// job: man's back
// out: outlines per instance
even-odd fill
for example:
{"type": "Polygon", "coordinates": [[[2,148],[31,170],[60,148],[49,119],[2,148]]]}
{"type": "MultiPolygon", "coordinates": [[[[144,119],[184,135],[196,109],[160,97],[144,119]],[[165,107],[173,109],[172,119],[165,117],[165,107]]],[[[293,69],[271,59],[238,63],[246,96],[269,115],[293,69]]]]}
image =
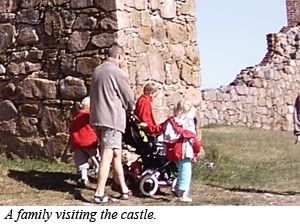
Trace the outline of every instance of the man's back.
{"type": "Polygon", "coordinates": [[[108,127],[119,131],[124,132],[126,123],[126,111],[133,102],[133,94],[131,89],[127,78],[123,71],[118,67],[118,63],[114,59],[110,58],[107,61],[97,67],[94,72],[92,78],[92,84],[90,92],[91,98],[91,124],[94,126],[99,126],[108,127]]]}

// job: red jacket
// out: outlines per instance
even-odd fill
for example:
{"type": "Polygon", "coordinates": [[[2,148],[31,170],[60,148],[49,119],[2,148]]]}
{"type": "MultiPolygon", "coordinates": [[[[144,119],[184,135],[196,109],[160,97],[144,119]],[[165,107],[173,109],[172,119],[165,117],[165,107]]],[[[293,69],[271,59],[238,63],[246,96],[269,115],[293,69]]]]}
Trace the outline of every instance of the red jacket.
{"type": "Polygon", "coordinates": [[[192,132],[184,129],[178,125],[174,118],[175,117],[169,117],[168,121],[170,122],[175,130],[181,136],[177,140],[171,143],[165,142],[166,146],[166,156],[168,160],[174,160],[174,161],[183,159],[183,152],[182,148],[183,144],[186,139],[190,140],[192,143],[194,158],[197,158],[198,153],[199,153],[201,148],[201,144],[196,135],[192,132]]]}
{"type": "Polygon", "coordinates": [[[94,130],[89,124],[89,117],[90,113],[89,110],[80,110],[74,117],[70,127],[71,148],[71,150],[75,150],[77,149],[84,148],[97,147],[98,142],[97,141],[97,136],[94,130]]]}
{"type": "Polygon", "coordinates": [[[157,125],[154,119],[152,107],[152,98],[150,95],[142,94],[144,95],[140,96],[136,103],[136,106],[135,113],[139,119],[147,124],[148,124],[147,131],[151,134],[156,135],[163,130],[163,124],[157,125]]]}

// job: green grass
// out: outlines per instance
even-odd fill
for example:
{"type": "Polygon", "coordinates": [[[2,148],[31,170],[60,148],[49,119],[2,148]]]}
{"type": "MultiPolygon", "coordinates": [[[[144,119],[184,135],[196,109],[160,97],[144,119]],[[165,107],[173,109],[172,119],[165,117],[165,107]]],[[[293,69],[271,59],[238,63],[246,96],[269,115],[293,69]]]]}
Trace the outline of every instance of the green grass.
{"type": "MultiPolygon", "coordinates": [[[[193,205],[258,205],[283,204],[286,200],[300,202],[300,144],[294,145],[295,138],[291,132],[271,131],[241,127],[225,126],[210,126],[202,130],[203,137],[202,142],[206,152],[206,158],[203,162],[195,164],[193,175],[192,185],[193,205]]],[[[0,205],[18,205],[27,204],[38,205],[42,204],[49,205],[75,205],[87,203],[79,195],[91,201],[96,185],[86,189],[78,188],[76,184],[76,170],[73,165],[56,162],[33,160],[10,160],[0,156],[0,192],[0,205]]],[[[153,198],[135,197],[122,205],[179,205],[170,193],[165,196],[159,195],[153,198]]]]}
{"type": "MultiPolygon", "coordinates": [[[[279,190],[286,191],[300,189],[300,178],[298,178],[300,174],[300,145],[294,145],[294,137],[291,132],[271,131],[238,127],[222,126],[215,126],[203,129],[203,138],[202,142],[204,145],[206,153],[206,158],[204,162],[195,166],[194,175],[194,181],[204,184],[220,185],[226,187],[237,187],[279,190]]],[[[0,155],[0,170],[7,169],[28,171],[32,170],[48,172],[74,172],[74,166],[63,163],[51,162],[44,160],[9,160],[0,155]]]]}
{"type": "Polygon", "coordinates": [[[203,164],[197,165],[195,169],[195,179],[202,183],[221,186],[231,188],[235,187],[275,191],[300,191],[300,145],[294,145],[294,137],[291,132],[272,131],[235,127],[215,127],[203,129],[203,142],[206,152],[206,159],[203,164]]]}
{"type": "Polygon", "coordinates": [[[2,155],[1,157],[0,155],[0,170],[10,170],[8,169],[17,170],[28,171],[32,170],[39,171],[48,172],[46,171],[52,172],[56,171],[57,172],[62,171],[67,172],[65,171],[70,172],[74,171],[74,167],[69,164],[64,163],[52,162],[45,160],[32,160],[28,159],[18,160],[20,159],[15,160],[11,160],[6,158],[2,155]]]}

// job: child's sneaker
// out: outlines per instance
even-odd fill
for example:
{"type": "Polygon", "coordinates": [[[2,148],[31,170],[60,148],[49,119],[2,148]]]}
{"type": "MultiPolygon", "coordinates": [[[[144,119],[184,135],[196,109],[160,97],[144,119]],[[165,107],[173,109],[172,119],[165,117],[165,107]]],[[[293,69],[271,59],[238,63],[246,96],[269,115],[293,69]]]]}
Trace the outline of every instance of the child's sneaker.
{"type": "Polygon", "coordinates": [[[172,188],[172,191],[177,197],[179,201],[186,202],[192,202],[192,198],[190,197],[188,192],[186,191],[182,191],[178,189],[175,187],[174,192],[172,188]]]}
{"type": "Polygon", "coordinates": [[[178,198],[182,197],[184,192],[180,190],[175,186],[175,187],[171,189],[173,194],[178,198]]]}
{"type": "Polygon", "coordinates": [[[179,200],[182,202],[192,202],[192,198],[189,196],[189,192],[188,191],[182,192],[184,191],[181,191],[181,195],[179,196],[179,200]]]}
{"type": "Polygon", "coordinates": [[[88,179],[79,179],[78,181],[78,185],[81,187],[87,187],[90,183],[88,179]]]}
{"type": "Polygon", "coordinates": [[[178,199],[182,202],[192,202],[192,198],[188,196],[183,195],[183,196],[178,199]]]}

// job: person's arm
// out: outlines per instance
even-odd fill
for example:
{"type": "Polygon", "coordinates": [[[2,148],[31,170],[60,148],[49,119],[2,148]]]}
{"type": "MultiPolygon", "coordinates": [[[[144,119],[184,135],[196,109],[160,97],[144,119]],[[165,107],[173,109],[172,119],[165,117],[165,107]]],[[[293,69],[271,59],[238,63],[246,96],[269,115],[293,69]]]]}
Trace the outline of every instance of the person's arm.
{"type": "Polygon", "coordinates": [[[134,100],[133,92],[130,86],[128,78],[123,73],[121,74],[117,74],[116,77],[116,88],[118,95],[120,98],[123,106],[126,110],[130,111],[134,110],[135,105],[134,100]]]}

